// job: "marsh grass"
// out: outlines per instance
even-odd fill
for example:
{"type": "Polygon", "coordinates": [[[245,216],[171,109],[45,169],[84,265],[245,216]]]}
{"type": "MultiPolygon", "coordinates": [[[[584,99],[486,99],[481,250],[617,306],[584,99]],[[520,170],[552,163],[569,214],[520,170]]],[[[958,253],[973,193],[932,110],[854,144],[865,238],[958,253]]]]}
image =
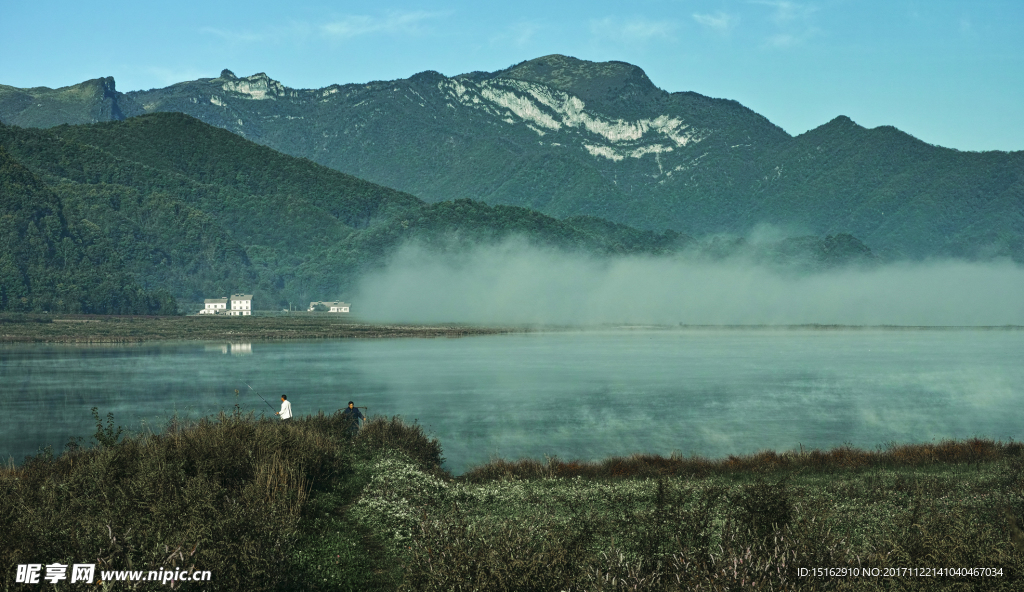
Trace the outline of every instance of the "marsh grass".
{"type": "Polygon", "coordinates": [[[214,582],[203,590],[517,591],[852,590],[1024,590],[1024,457],[1020,444],[978,439],[917,445],[895,445],[871,452],[844,447],[826,451],[767,452],[718,460],[644,455],[593,462],[549,460],[495,461],[455,479],[443,469],[442,447],[417,424],[376,416],[351,439],[340,414],[310,416],[282,424],[237,412],[194,422],[171,422],[161,434],[131,434],[119,439],[114,424],[97,421],[97,447],[72,441],[63,454],[44,453],[0,470],[0,568],[10,575],[18,563],[97,562],[100,569],[152,569],[194,566],[214,573],[214,582]],[[1002,569],[1002,576],[800,577],[800,568],[869,568],[976,567],[1002,569]]]}
{"type": "Polygon", "coordinates": [[[390,418],[376,417],[366,422],[358,432],[355,442],[364,451],[391,450],[400,450],[412,461],[421,468],[451,478],[450,474],[441,469],[444,459],[441,446],[437,439],[428,436],[422,426],[415,422],[410,424],[398,416],[390,418]]]}
{"type": "Polygon", "coordinates": [[[973,438],[960,441],[948,440],[935,444],[892,444],[880,450],[869,451],[843,446],[827,450],[803,450],[780,453],[768,450],[745,456],[729,456],[723,459],[710,459],[698,456],[686,457],[676,453],[668,457],[652,454],[636,454],[626,457],[612,457],[600,461],[562,460],[552,457],[543,462],[532,458],[510,461],[499,459],[472,468],[461,477],[470,482],[485,482],[503,479],[571,478],[579,476],[592,479],[645,478],[664,476],[704,477],[732,473],[739,474],[802,470],[821,472],[846,471],[852,469],[920,467],[929,465],[970,464],[976,465],[994,460],[1021,456],[1024,446],[1016,442],[1003,443],[985,439],[973,438]]]}
{"type": "Polygon", "coordinates": [[[326,483],[345,471],[350,463],[326,433],[294,425],[280,425],[248,416],[222,415],[215,420],[205,419],[193,424],[171,423],[161,435],[133,435],[113,445],[74,450],[57,457],[42,454],[0,475],[2,513],[0,517],[0,561],[6,573],[13,573],[16,563],[97,563],[97,569],[149,569],[188,567],[213,571],[219,587],[239,586],[244,582],[259,582],[253,589],[272,586],[281,579],[287,562],[286,551],[296,535],[302,508],[315,484],[326,483]]]}
{"type": "MultiPolygon", "coordinates": [[[[431,496],[378,497],[377,513],[387,513],[390,506],[415,519],[408,536],[398,540],[396,556],[403,567],[401,590],[569,590],[573,591],[682,590],[1010,590],[1024,588],[1024,535],[1019,517],[1024,509],[1024,465],[1019,444],[972,439],[917,445],[893,445],[873,452],[844,447],[826,451],[767,452],[718,460],[644,455],[594,462],[539,460],[495,461],[472,470],[431,496]],[[979,567],[1001,569],[1002,576],[799,577],[800,569],[824,567],[870,568],[979,567]]],[[[363,496],[378,495],[370,484],[363,496]]],[[[365,520],[370,527],[381,519],[365,520]]]]}
{"type": "MultiPolygon", "coordinates": [[[[0,470],[0,571],[12,575],[18,563],[97,563],[97,569],[142,570],[183,567],[212,571],[214,580],[202,589],[247,590],[287,589],[305,577],[295,553],[309,537],[307,533],[324,504],[343,504],[360,491],[355,464],[360,457],[374,454],[377,441],[350,440],[344,436],[344,420],[339,413],[306,417],[283,423],[236,412],[188,423],[172,420],[162,433],[120,435],[110,422],[104,427],[96,414],[98,446],[86,447],[73,440],[63,454],[41,453],[17,467],[9,465],[0,470]]],[[[412,425],[403,436],[401,420],[374,419],[366,433],[368,440],[379,431],[387,434],[386,444],[411,454],[439,466],[439,446],[422,436],[422,429],[412,425]]],[[[365,563],[366,546],[359,536],[355,550],[365,563]]],[[[11,587],[14,578],[4,579],[4,589],[11,587]]]]}

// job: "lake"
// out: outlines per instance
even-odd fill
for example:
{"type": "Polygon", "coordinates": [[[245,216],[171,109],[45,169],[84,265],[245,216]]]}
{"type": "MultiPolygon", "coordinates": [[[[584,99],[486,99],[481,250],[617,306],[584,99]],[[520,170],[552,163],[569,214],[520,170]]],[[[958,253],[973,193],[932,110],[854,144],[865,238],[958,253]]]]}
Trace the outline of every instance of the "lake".
{"type": "Polygon", "coordinates": [[[0,456],[19,462],[48,444],[58,452],[71,435],[89,438],[95,429],[91,408],[133,430],[160,430],[171,416],[194,418],[234,408],[271,415],[278,410],[280,394],[288,394],[296,415],[340,409],[351,399],[374,414],[399,415],[422,424],[442,442],[447,468],[456,473],[493,458],[545,457],[594,459],[637,452],[697,454],[712,457],[752,453],[762,449],[828,448],[846,443],[869,449],[890,442],[918,442],[977,436],[999,439],[1022,438],[1021,411],[1024,406],[1024,331],[1005,330],[633,329],[526,333],[449,339],[397,339],[237,343],[177,342],[134,345],[0,345],[0,456]],[[245,385],[249,383],[273,406],[272,410],[245,385]]]}

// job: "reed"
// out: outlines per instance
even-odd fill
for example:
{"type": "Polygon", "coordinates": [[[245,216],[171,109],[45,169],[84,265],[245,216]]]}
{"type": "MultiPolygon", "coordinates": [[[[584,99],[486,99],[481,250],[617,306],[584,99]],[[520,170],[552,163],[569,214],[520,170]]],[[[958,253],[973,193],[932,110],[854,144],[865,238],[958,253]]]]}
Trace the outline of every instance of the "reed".
{"type": "MultiPolygon", "coordinates": [[[[871,452],[846,446],[824,451],[763,452],[717,460],[639,455],[595,462],[525,459],[518,461],[494,460],[452,481],[441,493],[390,501],[406,515],[420,515],[396,555],[403,569],[402,590],[555,590],[577,591],[794,590],[1014,590],[1024,586],[1024,536],[1019,518],[1024,510],[1024,463],[1020,445],[976,438],[930,444],[893,445],[871,452]],[[958,573],[923,576],[905,573],[912,568],[965,567],[996,569],[1000,575],[980,576],[958,573]],[[808,578],[799,571],[821,567],[880,570],[878,575],[808,578]]],[[[389,512],[385,496],[377,511],[389,512]]],[[[378,496],[371,484],[362,495],[378,496]]]]}
{"type": "Polygon", "coordinates": [[[598,461],[576,460],[564,461],[552,456],[543,462],[535,459],[506,460],[498,459],[470,468],[461,478],[469,482],[486,482],[501,479],[533,479],[557,477],[598,479],[645,478],[664,476],[685,476],[700,477],[733,473],[738,474],[801,470],[817,472],[831,472],[854,469],[919,467],[933,465],[974,464],[1021,456],[1024,446],[1012,441],[1005,443],[987,439],[974,438],[965,440],[945,440],[938,443],[894,444],[872,452],[842,445],[828,450],[799,450],[780,453],[768,450],[749,455],[713,459],[697,456],[686,457],[676,453],[668,457],[654,454],[636,454],[625,457],[613,457],[598,461]]]}

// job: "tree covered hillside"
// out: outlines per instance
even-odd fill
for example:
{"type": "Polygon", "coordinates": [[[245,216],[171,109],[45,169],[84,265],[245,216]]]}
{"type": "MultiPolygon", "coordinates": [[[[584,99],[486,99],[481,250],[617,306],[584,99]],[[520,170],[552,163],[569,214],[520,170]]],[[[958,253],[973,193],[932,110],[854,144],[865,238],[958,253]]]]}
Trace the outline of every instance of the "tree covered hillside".
{"type": "Polygon", "coordinates": [[[892,127],[865,128],[844,117],[839,117],[825,125],[797,137],[777,154],[773,162],[765,163],[761,182],[752,195],[752,206],[739,218],[747,224],[762,222],[814,228],[826,233],[842,230],[853,234],[896,255],[926,256],[949,255],[972,258],[1011,257],[1024,263],[1024,152],[962,152],[930,145],[892,127]]]}
{"type": "MultiPolygon", "coordinates": [[[[19,176],[29,175],[37,191],[59,205],[68,220],[78,221],[93,234],[82,244],[96,244],[93,269],[118,265],[128,286],[133,280],[148,290],[166,290],[186,303],[239,291],[256,293],[261,308],[274,308],[292,303],[345,297],[363,272],[380,269],[399,246],[412,241],[442,254],[515,237],[537,246],[605,255],[685,253],[714,258],[742,255],[773,264],[807,263],[819,267],[874,259],[869,249],[853,237],[808,238],[755,248],[742,241],[697,241],[681,232],[642,230],[587,215],[559,220],[531,209],[463,199],[426,203],[415,197],[338,172],[305,159],[287,156],[180,113],[157,113],[123,121],[40,130],[0,125],[0,148],[7,151],[10,167],[5,186],[23,186],[19,176]]],[[[52,258],[40,258],[22,243],[6,259],[10,264],[51,270],[57,265],[52,258]]],[[[87,274],[82,258],[61,260],[60,270],[87,274]]],[[[5,203],[32,201],[13,190],[5,189],[5,203]]],[[[28,309],[46,309],[41,301],[28,309]]]]}
{"type": "Polygon", "coordinates": [[[517,235],[541,245],[599,253],[655,253],[681,249],[692,240],[675,232],[656,233],[587,218],[561,221],[525,208],[489,205],[468,200],[427,204],[412,196],[343,174],[303,159],[289,157],[182,114],[160,113],[117,122],[78,126],[60,126],[46,130],[0,126],[0,146],[34,174],[40,189],[61,202],[71,218],[87,221],[111,247],[111,260],[123,260],[126,271],[148,289],[166,289],[188,303],[234,291],[257,292],[268,309],[283,304],[343,296],[363,271],[381,267],[400,244],[413,240],[440,250],[460,249],[517,235]]]}
{"type": "Polygon", "coordinates": [[[175,314],[176,302],[166,291],[144,292],[122,265],[122,260],[98,225],[87,219],[77,217],[74,208],[70,208],[34,174],[17,162],[0,146],[0,311],[38,311],[110,314],[175,314]]]}
{"type": "Polygon", "coordinates": [[[78,214],[100,224],[133,273],[147,286],[168,288],[189,302],[240,290],[257,290],[276,305],[289,294],[288,283],[297,279],[317,296],[325,288],[337,289],[337,278],[323,285],[302,277],[302,267],[321,256],[325,248],[346,238],[351,232],[420,202],[415,198],[279,153],[180,114],[159,114],[121,122],[84,126],[63,126],[45,131],[0,127],[0,142],[17,158],[40,175],[78,214]]]}

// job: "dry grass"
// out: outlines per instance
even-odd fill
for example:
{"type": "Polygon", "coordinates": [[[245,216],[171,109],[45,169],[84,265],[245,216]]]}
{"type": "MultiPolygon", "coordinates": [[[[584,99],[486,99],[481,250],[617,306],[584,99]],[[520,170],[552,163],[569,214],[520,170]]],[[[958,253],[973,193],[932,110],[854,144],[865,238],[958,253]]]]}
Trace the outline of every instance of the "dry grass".
{"type": "Polygon", "coordinates": [[[735,456],[714,460],[701,457],[664,456],[649,454],[637,454],[626,457],[613,457],[599,461],[564,461],[553,457],[544,462],[533,459],[510,461],[499,459],[470,469],[461,478],[469,482],[485,482],[504,479],[571,478],[576,476],[592,479],[646,478],[672,476],[702,477],[731,473],[768,473],[782,470],[789,471],[804,469],[821,473],[852,469],[918,467],[938,464],[979,463],[1020,456],[1024,446],[1015,442],[1004,443],[985,439],[948,440],[938,443],[891,445],[884,450],[868,451],[843,446],[824,451],[816,450],[779,453],[768,450],[745,456],[735,456]]]}
{"type": "Polygon", "coordinates": [[[234,413],[187,424],[171,423],[162,434],[133,435],[117,443],[116,430],[96,428],[102,447],[70,447],[61,456],[38,455],[19,467],[0,468],[0,568],[10,575],[18,563],[97,562],[102,570],[193,567],[214,572],[213,590],[589,591],[596,592],[714,590],[1016,590],[1024,587],[1024,452],[1019,444],[978,439],[895,446],[872,452],[843,447],[827,451],[767,452],[718,460],[643,455],[592,462],[493,461],[456,480],[442,470],[442,447],[419,427],[396,418],[374,418],[351,440],[340,414],[311,416],[284,424],[234,413]],[[1002,576],[801,578],[800,568],[859,568],[982,567],[1002,570],[1002,576]]]}
{"type": "Polygon", "coordinates": [[[437,439],[428,436],[421,425],[415,423],[409,424],[399,417],[386,418],[377,416],[367,421],[360,429],[355,439],[357,445],[373,450],[395,449],[403,452],[423,469],[449,477],[451,476],[440,468],[444,461],[441,446],[437,439]]]}
{"type": "MultiPolygon", "coordinates": [[[[121,440],[110,420],[104,429],[97,414],[97,446],[86,448],[72,440],[63,454],[44,453],[28,459],[21,467],[10,464],[0,469],[0,573],[13,574],[18,563],[97,563],[97,570],[156,570],[177,567],[212,571],[213,583],[204,583],[203,590],[263,590],[322,589],[323,575],[332,569],[336,582],[355,581],[361,590],[367,582],[387,582],[387,577],[366,577],[366,564],[375,560],[365,554],[376,546],[362,535],[351,538],[347,565],[341,565],[318,537],[323,516],[343,518],[345,508],[362,486],[356,465],[385,450],[396,450],[443,477],[440,445],[418,426],[398,419],[372,418],[353,440],[348,436],[347,419],[339,413],[314,415],[281,422],[236,412],[186,423],[171,421],[160,434],[133,434],[121,440]]],[[[137,589],[165,589],[160,584],[144,582],[137,589]]],[[[13,586],[13,576],[0,585],[5,591],[13,586]]],[[[66,581],[56,589],[73,589],[66,581]]]]}
{"type": "Polygon", "coordinates": [[[494,461],[470,471],[446,491],[447,500],[418,506],[423,515],[403,557],[404,590],[564,590],[573,592],[723,590],[1015,590],[1024,588],[1024,460],[1020,444],[971,439],[918,445],[894,445],[874,452],[842,447],[827,451],[767,452],[718,460],[643,455],[592,462],[549,460],[494,461]],[[986,577],[966,575],[921,576],[801,577],[800,570],[821,567],[866,569],[976,567],[999,570],[1002,575],[986,577]]]}

